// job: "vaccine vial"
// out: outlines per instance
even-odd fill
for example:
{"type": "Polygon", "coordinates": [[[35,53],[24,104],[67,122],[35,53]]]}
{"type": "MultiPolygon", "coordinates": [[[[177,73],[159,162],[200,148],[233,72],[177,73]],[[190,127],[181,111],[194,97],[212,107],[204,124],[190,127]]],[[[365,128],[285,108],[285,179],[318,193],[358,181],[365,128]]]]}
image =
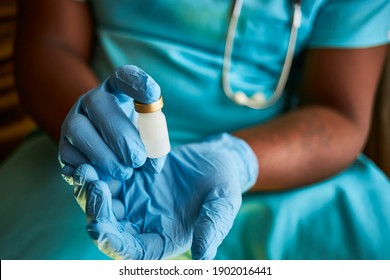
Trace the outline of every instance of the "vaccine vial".
{"type": "Polygon", "coordinates": [[[170,145],[166,120],[165,116],[162,111],[163,103],[162,97],[160,97],[156,102],[149,104],[142,103],[135,101],[134,102],[135,111],[138,112],[138,128],[141,139],[146,149],[147,157],[152,158],[158,158],[167,155],[170,151],[171,148],[170,145]]]}

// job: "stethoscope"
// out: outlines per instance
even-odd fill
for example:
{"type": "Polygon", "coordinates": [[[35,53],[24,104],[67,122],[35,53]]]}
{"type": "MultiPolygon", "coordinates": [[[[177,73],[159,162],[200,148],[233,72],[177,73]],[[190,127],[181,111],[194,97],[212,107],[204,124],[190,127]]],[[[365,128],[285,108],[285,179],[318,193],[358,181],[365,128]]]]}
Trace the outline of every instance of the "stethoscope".
{"type": "Polygon", "coordinates": [[[291,67],[295,49],[298,31],[302,21],[301,4],[301,0],[293,0],[293,7],[294,9],[291,21],[291,28],[289,40],[283,67],[276,88],[271,96],[267,99],[264,93],[260,92],[256,92],[251,96],[249,96],[242,91],[233,92],[232,87],[231,89],[229,74],[230,76],[232,54],[234,39],[237,28],[237,23],[240,16],[243,4],[243,0],[236,0],[235,2],[228,29],[223,60],[222,81],[223,90],[226,96],[235,103],[239,105],[246,106],[253,109],[263,109],[271,106],[279,99],[283,92],[286,84],[291,67]]]}

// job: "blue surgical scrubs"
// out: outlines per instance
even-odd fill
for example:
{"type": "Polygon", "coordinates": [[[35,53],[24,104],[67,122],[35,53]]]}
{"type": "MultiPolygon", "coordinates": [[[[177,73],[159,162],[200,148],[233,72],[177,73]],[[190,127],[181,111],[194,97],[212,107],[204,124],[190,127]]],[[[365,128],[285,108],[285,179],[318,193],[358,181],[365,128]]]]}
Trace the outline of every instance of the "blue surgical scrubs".
{"type": "MultiPolygon", "coordinates": [[[[288,85],[282,97],[272,106],[263,110],[255,110],[233,104],[223,93],[221,78],[226,35],[234,1],[218,0],[147,0],[139,1],[117,0],[94,0],[90,3],[97,29],[92,67],[102,81],[117,67],[126,64],[137,65],[151,75],[161,87],[171,142],[175,145],[198,141],[209,135],[225,131],[230,132],[266,122],[292,109],[296,96],[295,86],[299,79],[302,56],[307,48],[361,48],[387,44],[390,27],[390,4],[388,0],[318,0],[302,1],[302,25],[299,30],[294,58],[294,65],[288,85]]],[[[364,155],[359,155],[355,162],[341,172],[326,180],[294,190],[275,193],[244,194],[242,206],[231,231],[219,248],[216,259],[390,259],[390,182],[388,177],[364,155]]],[[[62,181],[55,157],[55,144],[42,134],[28,140],[15,156],[0,169],[0,184],[8,184],[8,188],[19,190],[19,195],[13,195],[10,190],[1,190],[0,195],[5,196],[6,206],[0,205],[0,218],[5,220],[7,227],[0,229],[1,239],[14,244],[0,242],[0,257],[50,259],[67,258],[88,259],[107,258],[95,248],[84,232],[85,222],[84,214],[73,200],[69,187],[62,181]],[[42,231],[45,237],[57,250],[52,250],[38,238],[38,242],[33,242],[42,231]],[[19,209],[26,204],[35,209],[27,213],[19,209]],[[49,212],[58,212],[58,217],[47,217],[49,212]],[[32,176],[17,177],[16,171],[32,176]],[[58,193],[64,193],[63,201],[57,197],[58,193]],[[61,224],[62,234],[54,230],[61,224]],[[33,195],[24,196],[24,188],[33,195]],[[22,233],[22,221],[24,229],[34,229],[22,233]],[[44,208],[38,200],[46,201],[44,208]],[[53,203],[47,203],[54,196],[53,203]],[[24,241],[15,245],[18,239],[24,241]]],[[[233,90],[241,90],[251,95],[258,91],[264,92],[268,99],[272,96],[281,73],[290,34],[293,3],[287,0],[245,0],[234,39],[230,77],[233,90]]]]}

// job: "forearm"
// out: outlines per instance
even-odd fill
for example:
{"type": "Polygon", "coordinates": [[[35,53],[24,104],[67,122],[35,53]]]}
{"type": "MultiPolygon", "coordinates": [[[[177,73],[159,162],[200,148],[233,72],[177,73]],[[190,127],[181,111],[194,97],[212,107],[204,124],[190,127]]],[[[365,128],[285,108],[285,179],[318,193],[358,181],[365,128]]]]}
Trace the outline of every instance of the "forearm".
{"type": "Polygon", "coordinates": [[[56,140],[59,140],[61,124],[69,110],[79,96],[97,85],[97,80],[87,64],[75,55],[68,51],[55,46],[39,47],[32,46],[27,52],[19,51],[17,57],[16,79],[18,90],[22,103],[41,128],[56,140]]]}
{"type": "Polygon", "coordinates": [[[236,135],[246,140],[255,152],[259,163],[259,178],[252,190],[279,190],[304,186],[324,179],[339,172],[348,166],[357,156],[364,146],[370,126],[373,104],[376,90],[387,52],[387,45],[368,48],[354,49],[314,49],[307,52],[300,93],[300,99],[303,105],[296,110],[259,127],[238,131],[236,135]]]}
{"type": "Polygon", "coordinates": [[[326,178],[340,171],[351,163],[356,157],[364,144],[366,132],[359,128],[354,123],[335,111],[325,107],[311,105],[299,109],[261,126],[242,130],[235,133],[235,135],[245,140],[253,149],[258,159],[259,165],[259,179],[251,191],[265,190],[270,191],[294,188],[306,185],[326,178]]]}
{"type": "Polygon", "coordinates": [[[16,84],[21,101],[24,106],[41,128],[48,132],[54,139],[59,140],[61,123],[78,96],[92,88],[98,83],[88,64],[90,59],[93,40],[93,24],[88,6],[77,1],[61,0],[54,1],[38,0],[18,0],[18,7],[17,30],[15,45],[15,72],[16,84]]]}

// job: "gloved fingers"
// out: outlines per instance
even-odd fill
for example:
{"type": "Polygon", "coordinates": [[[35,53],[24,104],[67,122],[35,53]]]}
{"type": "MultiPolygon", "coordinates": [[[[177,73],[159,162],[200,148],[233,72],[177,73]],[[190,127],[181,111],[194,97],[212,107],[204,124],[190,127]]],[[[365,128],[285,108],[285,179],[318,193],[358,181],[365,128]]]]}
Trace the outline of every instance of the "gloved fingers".
{"type": "Polygon", "coordinates": [[[143,144],[136,127],[122,109],[117,98],[105,90],[103,85],[84,97],[81,102],[84,114],[88,117],[93,125],[107,144],[122,162],[131,167],[136,168],[144,164],[146,157],[146,152],[143,144]]]}
{"type": "Polygon", "coordinates": [[[67,165],[72,167],[75,168],[80,165],[84,163],[88,163],[89,161],[81,152],[69,143],[66,139],[62,138],[61,139],[59,143],[58,154],[58,159],[59,161],[62,166],[67,165]]]}
{"type": "Polygon", "coordinates": [[[95,168],[88,164],[81,164],[75,169],[73,177],[74,177],[74,181],[75,185],[80,186],[84,186],[91,182],[99,180],[99,175],[95,168]]]}
{"type": "Polygon", "coordinates": [[[87,232],[89,236],[95,243],[99,249],[101,251],[110,257],[114,259],[142,259],[142,248],[137,240],[131,235],[124,232],[119,229],[118,223],[116,223],[104,218],[99,219],[90,221],[87,227],[87,232]]]}
{"type": "MultiPolygon", "coordinates": [[[[158,84],[154,81],[152,77],[136,66],[132,65],[126,65],[116,69],[114,73],[108,78],[108,86],[113,94],[114,93],[119,99],[121,95],[124,94],[141,103],[149,104],[157,101],[161,95],[161,90],[158,84]]],[[[146,170],[156,173],[160,173],[165,161],[165,157],[155,159],[149,159],[146,163],[146,170]]]]}
{"type": "Polygon", "coordinates": [[[164,245],[163,239],[159,234],[153,233],[138,234],[134,235],[121,230],[123,227],[118,226],[118,224],[113,223],[106,219],[100,219],[98,220],[92,220],[87,227],[87,232],[90,238],[94,240],[100,250],[107,255],[114,259],[139,260],[152,260],[161,259],[162,257],[164,245]]]}
{"type": "Polygon", "coordinates": [[[114,212],[113,213],[112,198],[111,193],[108,186],[105,182],[97,180],[89,183],[86,192],[86,214],[89,221],[102,219],[106,219],[112,223],[117,224],[117,221],[114,212]]]}
{"type": "MultiPolygon", "coordinates": [[[[96,169],[90,165],[86,164],[82,164],[76,168],[72,174],[74,189],[74,194],[77,201],[81,208],[85,211],[87,198],[86,191],[92,181],[93,182],[98,181],[101,177],[96,169]]],[[[107,184],[111,193],[113,205],[113,211],[115,216],[117,220],[123,220],[125,213],[125,209],[123,203],[119,200],[113,198],[118,196],[119,192],[118,188],[120,187],[119,182],[111,178],[107,184]]]]}
{"type": "Polygon", "coordinates": [[[61,175],[66,182],[71,186],[75,185],[74,184],[73,176],[74,172],[74,168],[69,165],[63,164],[62,163],[61,174],[61,175]]]}
{"type": "Polygon", "coordinates": [[[113,198],[118,198],[122,191],[124,182],[119,181],[112,178],[108,176],[98,176],[102,179],[101,180],[105,181],[108,185],[113,198]]]}
{"type": "Polygon", "coordinates": [[[86,191],[90,183],[99,179],[99,177],[95,169],[91,166],[87,164],[81,164],[81,165],[77,167],[74,171],[72,176],[74,184],[74,195],[76,200],[83,211],[86,211],[86,200],[87,198],[86,191]]]}
{"type": "Polygon", "coordinates": [[[159,85],[154,81],[152,77],[136,66],[132,65],[126,65],[120,67],[116,69],[112,75],[108,79],[108,86],[111,92],[115,94],[118,94],[122,93],[127,95],[140,103],[144,103],[148,104],[152,103],[156,101],[160,98],[161,92],[159,85]]]}
{"type": "Polygon", "coordinates": [[[115,259],[158,259],[162,257],[164,242],[163,238],[158,234],[153,233],[137,234],[129,234],[122,225],[117,220],[114,213],[111,195],[107,184],[101,181],[95,181],[90,183],[87,192],[87,200],[86,211],[89,222],[87,228],[87,232],[91,239],[95,241],[99,249],[106,254],[115,259]]]}
{"type": "Polygon", "coordinates": [[[70,149],[70,145],[63,145],[60,152],[61,156],[61,161],[72,162],[72,164],[78,164],[72,167],[76,167],[82,163],[90,163],[101,168],[103,172],[108,173],[110,176],[119,180],[125,180],[131,177],[133,170],[132,168],[123,164],[111,149],[106,144],[87,117],[81,114],[74,114],[72,115],[68,115],[67,120],[63,126],[63,135],[65,138],[75,149],[70,149]],[[79,162],[81,159],[76,152],[77,150],[85,157],[89,160],[86,162],[79,162]]]}
{"type": "MultiPolygon", "coordinates": [[[[88,176],[88,173],[84,174],[80,166],[85,165],[89,165],[84,162],[89,162],[77,149],[73,147],[70,143],[66,142],[66,146],[69,146],[65,149],[61,148],[61,150],[67,150],[63,153],[65,157],[70,159],[60,160],[60,162],[62,167],[61,174],[64,179],[69,185],[77,187],[84,184],[83,181],[86,180],[82,177],[88,176]],[[71,166],[78,166],[76,169],[79,169],[78,172],[75,173],[75,168],[71,166]],[[62,162],[71,162],[71,165],[66,164],[62,162]],[[74,160],[78,157],[80,157],[80,160],[74,160]],[[77,181],[75,186],[74,181],[77,181]],[[75,156],[69,156],[73,154],[75,156]],[[73,177],[76,175],[76,178],[73,177]]],[[[90,166],[97,174],[96,180],[100,179],[108,183],[111,193],[114,198],[118,197],[120,193],[122,183],[119,181],[114,179],[110,176],[106,174],[96,166],[90,166]]]]}
{"type": "Polygon", "coordinates": [[[229,197],[223,197],[210,200],[203,204],[194,228],[193,241],[191,249],[193,259],[197,259],[201,260],[208,259],[213,259],[215,256],[219,246],[230,230],[238,211],[240,203],[237,199],[229,197]]]}
{"type": "Polygon", "coordinates": [[[117,221],[119,221],[124,220],[125,216],[125,207],[122,201],[118,199],[113,198],[112,201],[113,212],[117,221]]]}
{"type": "Polygon", "coordinates": [[[147,158],[146,162],[145,163],[142,167],[142,169],[146,171],[146,172],[159,173],[161,172],[164,166],[166,160],[166,156],[162,156],[164,157],[156,158],[147,158]]]}
{"type": "Polygon", "coordinates": [[[114,259],[139,260],[150,260],[161,259],[163,250],[164,242],[160,235],[152,233],[133,235],[121,230],[123,228],[115,223],[113,223],[106,219],[100,219],[96,220],[92,220],[87,227],[87,232],[89,236],[96,244],[99,249],[104,253],[114,259]]]}
{"type": "Polygon", "coordinates": [[[135,237],[138,242],[143,249],[142,254],[143,254],[141,259],[148,260],[153,260],[162,259],[165,254],[165,249],[166,243],[162,235],[161,235],[157,233],[143,233],[141,234],[135,236],[135,237]]]}
{"type": "MultiPolygon", "coordinates": [[[[115,99],[118,104],[127,117],[132,123],[135,127],[138,127],[138,116],[136,112],[135,113],[134,101],[132,98],[125,94],[115,94],[115,99]]],[[[101,85],[107,87],[107,79],[105,82],[106,84],[101,85]]]]}

